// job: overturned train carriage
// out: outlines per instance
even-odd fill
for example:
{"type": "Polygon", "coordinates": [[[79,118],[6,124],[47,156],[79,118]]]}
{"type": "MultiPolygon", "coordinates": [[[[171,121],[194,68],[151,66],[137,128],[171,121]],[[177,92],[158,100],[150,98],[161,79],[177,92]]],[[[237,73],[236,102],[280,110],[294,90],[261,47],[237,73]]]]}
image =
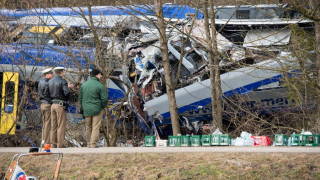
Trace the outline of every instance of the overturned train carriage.
{"type": "MultiPolygon", "coordinates": [[[[279,59],[271,59],[244,67],[240,68],[221,74],[221,81],[224,104],[224,116],[228,117],[228,110],[233,109],[232,105],[241,102],[240,106],[250,111],[254,111],[259,114],[265,113],[269,113],[286,109],[294,108],[293,104],[294,104],[293,100],[288,98],[287,89],[281,86],[281,82],[282,78],[291,76],[297,73],[296,69],[286,72],[281,71],[281,67],[290,65],[292,68],[293,62],[287,60],[293,58],[288,55],[284,55],[279,57],[279,59]]],[[[212,121],[211,88],[210,79],[199,81],[175,90],[175,93],[179,116],[181,117],[182,124],[188,126],[189,130],[194,130],[195,126],[202,121],[207,123],[212,121]]],[[[171,124],[168,99],[167,94],[164,94],[146,101],[142,108],[147,112],[148,119],[152,121],[149,123],[158,126],[159,133],[163,135],[162,128],[168,127],[166,125],[171,124]]],[[[242,114],[239,110],[237,113],[242,114]]]]}
{"type": "MultiPolygon", "coordinates": [[[[274,38],[266,44],[259,42],[261,47],[261,45],[272,46],[268,51],[263,51],[258,48],[245,47],[234,44],[219,34],[217,35],[218,43],[218,50],[220,54],[220,68],[223,102],[224,110],[223,114],[225,118],[244,115],[249,112],[259,115],[282,111],[291,111],[296,109],[294,100],[288,96],[288,90],[283,86],[285,79],[294,76],[299,76],[299,69],[298,62],[292,53],[279,49],[276,45],[288,45],[290,41],[290,32],[287,28],[283,34],[286,38],[286,42],[278,44],[280,38],[274,38]]],[[[169,38],[168,45],[172,79],[178,78],[178,83],[176,87],[175,93],[181,125],[186,127],[191,132],[196,133],[202,123],[209,123],[212,119],[211,92],[211,86],[209,77],[208,60],[207,53],[204,46],[206,41],[203,34],[204,28],[202,23],[197,22],[193,29],[186,29],[187,33],[191,31],[192,38],[188,38],[178,34],[174,34],[169,38]],[[182,63],[180,76],[177,73],[178,65],[181,59],[182,63]],[[184,54],[179,53],[183,50],[184,54]]],[[[161,53],[159,49],[159,42],[156,42],[145,48],[133,58],[135,75],[138,75],[137,86],[138,90],[134,90],[135,102],[141,101],[142,103],[133,103],[132,106],[136,111],[140,113],[139,117],[144,119],[152,127],[156,127],[160,135],[170,134],[171,124],[168,99],[165,88],[164,72],[161,60],[161,53]]],[[[310,61],[306,59],[306,67],[310,67],[310,61]]]]}
{"type": "MultiPolygon", "coordinates": [[[[114,7],[108,6],[92,7],[92,14],[89,13],[89,9],[84,7],[74,8],[60,8],[21,10],[1,10],[1,32],[4,32],[1,37],[1,53],[0,57],[1,61],[1,84],[3,89],[1,94],[3,98],[1,106],[2,110],[1,125],[1,134],[7,133],[14,134],[16,126],[20,128],[23,124],[24,118],[40,121],[39,104],[37,98],[37,83],[41,77],[40,71],[47,67],[62,66],[67,68],[67,79],[72,82],[80,83],[87,79],[89,69],[94,61],[95,51],[92,33],[87,22],[83,18],[82,13],[87,18],[92,15],[94,21],[94,25],[99,31],[98,33],[107,37],[100,37],[106,52],[110,46],[113,37],[108,28],[119,27],[119,22],[124,29],[131,29],[135,21],[132,21],[132,15],[139,16],[154,16],[154,6],[137,5],[128,7],[124,6],[114,7]],[[21,101],[22,95],[27,86],[29,88],[25,105],[21,106],[24,110],[36,111],[37,117],[21,117],[17,118],[18,106],[21,101]],[[11,78],[5,78],[10,75],[11,78]]],[[[127,90],[123,83],[115,78],[114,80],[108,79],[108,92],[111,112],[125,96],[127,90]]],[[[186,14],[197,12],[188,6],[170,5],[164,5],[165,17],[178,19],[181,18],[186,18],[186,14]]],[[[78,109],[76,105],[77,97],[77,92],[74,92],[73,104],[68,110],[68,115],[71,121],[77,122],[82,118],[77,115],[78,109]]],[[[119,63],[113,61],[118,59],[110,58],[106,55],[106,63],[112,62],[113,70],[119,67],[119,63]]],[[[150,127],[143,121],[139,121],[139,124],[145,131],[150,132],[150,127]]],[[[115,45],[117,49],[113,54],[119,54],[123,48],[119,45],[115,45]]],[[[25,112],[22,116],[28,116],[25,112]]],[[[126,35],[125,31],[121,36],[126,35]]],[[[117,39],[118,44],[122,43],[117,39]]]]}
{"type": "MultiPolygon", "coordinates": [[[[306,30],[313,30],[313,22],[302,17],[298,12],[291,11],[285,12],[286,6],[272,5],[260,5],[256,6],[239,6],[216,7],[216,29],[220,30],[217,36],[218,50],[220,54],[220,68],[223,98],[224,117],[228,118],[232,114],[239,117],[250,111],[258,115],[281,111],[291,111],[296,109],[294,100],[288,96],[288,90],[283,86],[285,78],[289,78],[298,74],[300,69],[297,65],[297,61],[290,52],[286,52],[285,47],[290,45],[291,33],[289,25],[296,24],[306,30]],[[297,14],[294,18],[291,13],[297,14]]],[[[211,90],[209,75],[207,53],[204,47],[206,43],[204,25],[202,21],[197,21],[190,27],[192,23],[184,25],[184,31],[191,34],[190,39],[180,34],[171,33],[169,37],[168,46],[172,77],[173,80],[178,76],[178,82],[175,93],[181,125],[186,126],[190,130],[196,130],[200,123],[212,121],[211,90]],[[177,75],[178,65],[181,58],[181,74],[177,75]],[[183,48],[184,54],[179,54],[183,48]]],[[[142,48],[133,58],[134,70],[133,74],[138,76],[137,85],[138,90],[134,90],[134,95],[136,99],[132,105],[136,112],[140,112],[139,116],[152,126],[156,127],[161,136],[172,132],[167,132],[171,124],[168,99],[165,88],[161,53],[158,47],[160,43],[153,41],[160,39],[154,35],[150,46],[142,48]]],[[[307,68],[311,65],[306,63],[307,68]]]]}
{"type": "MultiPolygon", "coordinates": [[[[133,112],[140,128],[150,135],[156,127],[160,133],[167,134],[163,128],[171,124],[168,101],[164,81],[161,52],[159,48],[159,34],[153,23],[145,17],[155,20],[154,13],[154,6],[138,6],[127,7],[93,7],[93,24],[99,31],[98,35],[104,47],[103,52],[111,52],[115,57],[106,58],[106,62],[115,61],[114,69],[123,57],[121,54],[126,53],[131,61],[129,67],[120,65],[123,71],[119,77],[123,81],[110,80],[108,84],[109,96],[111,104],[116,106],[127,93],[129,93],[127,111],[133,112]],[[118,36],[114,36],[114,30],[124,28],[118,36]],[[113,51],[109,51],[112,42],[115,42],[113,51]],[[124,82],[131,87],[127,88],[123,83],[124,82]],[[135,18],[131,18],[134,13],[135,18]]],[[[233,104],[237,104],[259,113],[266,113],[288,108],[294,103],[288,98],[285,88],[281,86],[281,82],[284,77],[289,77],[300,69],[295,67],[295,61],[291,54],[276,48],[274,56],[257,57],[263,54],[256,46],[274,47],[278,45],[287,45],[290,41],[290,33],[288,29],[282,29],[281,33],[275,33],[269,24],[275,20],[282,27],[300,21],[285,21],[278,19],[268,19],[256,22],[255,27],[269,27],[267,31],[258,29],[246,30],[241,43],[236,44],[231,42],[230,33],[227,29],[217,36],[221,71],[222,89],[224,101],[224,114],[226,118],[230,109],[234,110],[233,104]],[[279,68],[287,65],[291,67],[290,71],[284,72],[279,68]],[[268,44],[263,41],[256,41],[260,37],[267,38],[268,44]]],[[[46,66],[66,66],[70,73],[68,79],[77,83],[76,79],[81,79],[80,83],[86,79],[86,73],[76,75],[72,74],[90,68],[95,52],[92,32],[80,15],[80,9],[71,10],[67,8],[54,8],[50,10],[38,9],[23,12],[1,11],[1,13],[17,21],[6,24],[23,23],[28,25],[17,31],[10,31],[14,36],[20,35],[28,37],[20,42],[18,37],[11,40],[1,47],[1,56],[3,71],[18,72],[20,76],[19,84],[23,84],[27,76],[33,73],[32,80],[38,81],[40,77],[39,71],[46,66]],[[44,41],[34,41],[37,31],[45,36],[44,41]],[[28,67],[27,71],[22,70],[28,67]],[[44,32],[48,29],[48,33],[44,32]]],[[[170,64],[172,69],[172,79],[178,78],[178,84],[175,91],[180,118],[183,124],[194,130],[199,122],[212,121],[211,96],[211,86],[209,78],[208,61],[207,53],[205,49],[205,31],[203,21],[196,21],[193,27],[186,15],[197,11],[187,6],[171,5],[164,5],[164,16],[174,22],[177,27],[168,26],[167,32],[170,64]],[[177,75],[180,58],[181,62],[181,74],[177,75]],[[190,33],[191,38],[181,34],[181,32],[190,33]],[[184,54],[180,54],[183,49],[184,54]]],[[[76,106],[71,106],[70,111],[70,120],[77,121],[76,106]]],[[[219,30],[220,24],[237,22],[232,20],[228,21],[217,17],[216,25],[219,30]]],[[[252,20],[243,21],[242,17],[241,22],[243,26],[251,26],[252,20]]],[[[88,9],[82,7],[81,12],[88,18],[88,9]]],[[[201,18],[200,12],[196,18],[201,18]]],[[[1,107],[6,109],[6,103],[1,107]]],[[[310,21],[303,21],[303,23],[310,23],[310,21]]],[[[35,103],[34,109],[38,107],[35,103]]],[[[241,11],[240,14],[248,11],[241,11]]]]}

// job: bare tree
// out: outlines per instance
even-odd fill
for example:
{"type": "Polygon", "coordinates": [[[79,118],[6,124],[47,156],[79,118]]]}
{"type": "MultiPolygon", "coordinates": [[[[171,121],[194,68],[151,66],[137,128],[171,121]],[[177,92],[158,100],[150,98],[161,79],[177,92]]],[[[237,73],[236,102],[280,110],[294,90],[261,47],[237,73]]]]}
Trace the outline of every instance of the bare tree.
{"type": "MultiPolygon", "coordinates": [[[[316,62],[316,70],[317,74],[318,96],[320,93],[320,2],[316,0],[309,0],[311,1],[312,11],[311,15],[313,16],[310,18],[314,20],[315,32],[315,44],[316,62]]],[[[318,124],[320,124],[320,97],[319,95],[318,101],[318,105],[317,120],[318,124]]]]}
{"type": "Polygon", "coordinates": [[[213,2],[214,1],[210,0],[208,4],[208,0],[205,0],[204,5],[204,18],[205,24],[204,24],[206,32],[206,44],[207,42],[206,48],[209,53],[208,54],[209,65],[210,73],[211,89],[212,89],[211,93],[211,97],[212,101],[211,100],[212,108],[212,118],[213,126],[212,130],[218,128],[222,130],[222,100],[221,81],[220,77],[219,58],[219,53],[217,47],[216,31],[215,26],[215,14],[213,6],[213,2]],[[211,23],[211,27],[210,29],[209,20],[211,23]],[[209,13],[208,11],[209,8],[209,13]]]}
{"type": "Polygon", "coordinates": [[[155,2],[156,12],[155,10],[158,20],[158,26],[160,37],[160,48],[162,53],[163,67],[164,65],[166,88],[168,97],[169,107],[171,119],[172,127],[173,131],[173,135],[181,134],[180,129],[178,113],[178,110],[175,97],[175,91],[171,77],[171,72],[169,58],[168,47],[167,42],[168,44],[168,39],[166,33],[166,25],[164,19],[162,7],[163,4],[161,0],[155,2]]]}
{"type": "MultiPolygon", "coordinates": [[[[318,100],[317,101],[317,105],[318,105],[316,114],[315,119],[318,125],[320,124],[320,95],[319,97],[320,91],[320,2],[316,0],[311,0],[304,2],[297,1],[293,0],[291,0],[289,5],[292,5],[292,9],[297,11],[299,12],[305,17],[311,20],[313,20],[314,24],[314,46],[313,48],[315,53],[314,64],[315,70],[314,68],[314,73],[316,76],[315,78],[308,76],[307,77],[308,84],[316,89],[318,93],[315,95],[311,93],[309,96],[316,96],[318,100]]],[[[311,44],[311,41],[309,41],[309,44],[311,44]]]]}

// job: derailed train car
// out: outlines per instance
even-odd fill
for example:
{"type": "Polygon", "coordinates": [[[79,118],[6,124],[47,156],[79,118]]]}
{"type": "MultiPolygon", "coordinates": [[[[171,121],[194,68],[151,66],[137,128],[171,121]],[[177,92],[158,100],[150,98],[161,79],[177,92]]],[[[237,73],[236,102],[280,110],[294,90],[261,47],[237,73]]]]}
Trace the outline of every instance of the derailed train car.
{"type": "MultiPolygon", "coordinates": [[[[92,14],[89,15],[89,9],[84,7],[76,8],[54,8],[50,9],[12,10],[2,10],[0,13],[2,15],[1,22],[1,31],[4,32],[1,37],[1,74],[3,78],[1,82],[2,86],[2,97],[10,99],[2,102],[2,114],[8,113],[10,115],[1,117],[1,134],[7,133],[14,134],[16,126],[14,124],[19,126],[20,122],[16,122],[17,109],[18,103],[21,99],[21,94],[27,82],[30,89],[26,104],[25,109],[36,110],[39,105],[36,99],[37,83],[41,76],[40,72],[47,67],[64,66],[67,70],[67,79],[72,82],[76,82],[80,83],[86,80],[88,72],[95,60],[95,47],[92,33],[86,18],[93,17],[93,25],[97,30],[105,51],[107,52],[112,43],[112,52],[116,55],[110,58],[106,55],[106,63],[110,63],[114,71],[114,74],[119,75],[120,59],[116,57],[126,48],[121,45],[124,40],[124,36],[130,35],[134,36],[137,31],[142,35],[144,31],[137,30],[133,16],[154,16],[154,6],[147,6],[139,5],[127,7],[123,6],[115,7],[106,6],[100,7],[92,7],[92,14]],[[112,28],[121,28],[120,35],[115,38],[114,37],[112,28]],[[116,40],[115,44],[111,42],[116,40]]],[[[108,79],[108,92],[110,105],[115,105],[125,97],[126,88],[121,81],[108,79]]],[[[168,18],[185,18],[186,13],[194,13],[195,10],[187,6],[182,9],[181,6],[173,5],[166,6],[164,15],[168,18]]],[[[75,93],[72,104],[68,111],[70,119],[73,121],[77,119],[78,109],[76,105],[77,97],[75,93]]],[[[150,133],[150,129],[146,123],[139,123],[144,130],[150,133]]],[[[153,24],[143,21],[144,29],[148,32],[148,27],[153,24]]]]}
{"type": "MultiPolygon", "coordinates": [[[[249,112],[259,115],[282,111],[295,111],[296,107],[293,99],[288,97],[288,90],[283,86],[285,78],[290,78],[299,74],[300,68],[295,57],[290,51],[286,51],[283,47],[291,45],[291,29],[287,26],[295,24],[307,30],[313,30],[313,22],[304,18],[297,11],[294,16],[286,16],[294,11],[286,11],[285,6],[279,5],[260,5],[256,6],[240,6],[216,7],[217,13],[231,15],[245,13],[252,16],[239,17],[239,19],[230,19],[216,16],[216,29],[223,33],[217,35],[218,48],[220,55],[220,67],[222,90],[224,102],[224,117],[229,118],[231,113],[237,116],[245,115],[249,112]],[[234,37],[230,32],[236,32],[242,42],[232,43],[230,37],[234,37]],[[270,17],[265,18],[267,12],[277,11],[273,14],[267,13],[270,17]],[[261,17],[257,16],[265,14],[261,17]]],[[[208,124],[212,121],[211,92],[207,54],[205,48],[205,34],[203,21],[194,22],[192,29],[187,28],[193,23],[183,25],[187,35],[191,30],[191,37],[177,33],[170,34],[168,45],[172,79],[179,79],[175,92],[181,126],[188,129],[189,133],[197,133],[201,124],[208,124]],[[180,58],[182,61],[181,74],[177,75],[180,58]]],[[[133,93],[137,96],[132,103],[140,118],[144,117],[150,124],[154,124],[160,135],[170,134],[171,123],[168,99],[165,88],[164,73],[161,61],[161,53],[159,48],[159,42],[153,42],[152,46],[147,46],[134,56],[134,75],[139,74],[137,82],[138,90],[133,93]]],[[[305,66],[310,67],[310,61],[306,59],[305,66]]]]}
{"type": "MultiPolygon", "coordinates": [[[[118,100],[123,98],[124,94],[129,92],[128,107],[135,113],[139,126],[148,134],[153,132],[155,127],[164,136],[167,132],[162,128],[171,123],[167,96],[165,88],[161,54],[159,47],[159,34],[155,25],[154,6],[138,6],[127,7],[93,7],[92,15],[94,26],[102,31],[114,27],[121,28],[122,32],[117,36],[101,35],[100,39],[108,48],[114,41],[112,53],[116,55],[114,61],[118,61],[122,58],[121,54],[125,52],[130,60],[130,65],[118,70],[122,72],[120,78],[131,86],[131,90],[124,87],[121,82],[110,82],[109,95],[112,100],[118,100]]],[[[295,58],[288,52],[277,50],[277,55],[271,57],[260,52],[255,45],[244,46],[232,43],[228,38],[218,33],[218,50],[221,55],[220,60],[223,97],[226,102],[230,99],[236,99],[238,95],[242,97],[242,104],[255,111],[264,113],[289,107],[292,102],[286,95],[286,89],[281,86],[281,79],[294,73],[299,69],[295,65],[295,58]],[[290,66],[290,71],[283,73],[279,67],[290,66]]],[[[211,112],[211,99],[210,95],[211,87],[209,79],[208,60],[205,48],[204,26],[201,20],[196,21],[195,26],[191,27],[191,19],[197,11],[187,6],[173,5],[164,5],[164,16],[175,24],[175,27],[169,25],[167,30],[169,54],[173,80],[178,76],[179,82],[176,88],[176,97],[181,123],[194,132],[200,123],[212,121],[211,112]],[[181,74],[177,74],[180,57],[182,65],[181,74]],[[190,33],[192,38],[187,38],[184,33],[190,33]],[[184,54],[180,54],[182,47],[184,54]]],[[[76,8],[71,11],[69,7],[50,10],[36,9],[20,13],[19,18],[14,21],[28,25],[24,30],[26,35],[30,35],[30,39],[36,39],[31,36],[35,26],[41,26],[42,31],[40,34],[44,35],[45,29],[49,28],[47,35],[61,36],[63,40],[68,40],[68,35],[72,34],[74,38],[68,42],[76,42],[84,49],[72,48],[73,43],[65,43],[53,38],[46,38],[42,44],[35,46],[16,41],[10,44],[2,45],[1,49],[6,51],[1,59],[7,59],[10,65],[23,65],[12,61],[22,58],[29,58],[30,65],[37,64],[38,71],[45,66],[61,65],[70,67],[70,72],[77,71],[73,63],[77,62],[81,64],[82,68],[87,67],[94,58],[94,46],[93,35],[83,17],[89,17],[89,11],[85,8],[76,8]],[[76,58],[70,58],[69,65],[62,62],[68,58],[63,52],[71,51],[69,55],[76,58]],[[49,59],[46,64],[41,64],[37,59],[49,59]],[[56,59],[62,59],[59,64],[56,59]],[[15,57],[9,60],[8,56],[15,57]]],[[[13,31],[17,35],[24,35],[22,31],[13,31]]],[[[267,46],[276,46],[278,41],[275,41],[267,46]]],[[[196,14],[197,19],[201,19],[201,14],[196,14]]],[[[286,35],[286,43],[291,38],[286,35]]],[[[11,19],[15,16],[10,14],[11,19]]]]}
{"type": "MultiPolygon", "coordinates": [[[[233,50],[234,55],[230,54],[228,60],[220,62],[221,72],[221,81],[223,97],[226,102],[238,96],[242,97],[242,105],[246,105],[250,110],[262,113],[272,112],[286,108],[293,104],[286,94],[286,89],[282,87],[280,82],[283,77],[289,77],[297,72],[299,68],[292,54],[287,52],[281,52],[275,57],[260,57],[246,54],[248,49],[235,46],[233,50]],[[283,73],[282,67],[289,67],[289,71],[283,73]]],[[[191,131],[195,131],[199,123],[207,123],[212,121],[211,92],[211,86],[209,76],[208,62],[206,60],[206,54],[204,49],[198,48],[190,43],[184,47],[185,53],[182,64],[182,71],[179,79],[179,83],[175,91],[176,100],[181,123],[187,126],[191,131]]],[[[168,127],[164,125],[171,124],[168,99],[165,89],[163,70],[161,66],[161,54],[155,53],[155,57],[143,56],[148,58],[146,59],[141,58],[144,66],[137,82],[139,90],[134,93],[141,98],[143,106],[133,100],[133,105],[137,110],[137,112],[146,112],[149,120],[157,126],[161,135],[161,127],[168,127]]],[[[176,58],[174,54],[180,52],[169,45],[170,56],[172,63],[172,79],[175,79],[179,54],[176,58]]],[[[227,54],[232,46],[226,46],[220,45],[218,40],[220,52],[227,54]]],[[[224,115],[228,115],[225,108],[224,115]]],[[[146,54],[143,50],[141,54],[146,54]]],[[[143,118],[143,113],[139,115],[143,118]]],[[[169,40],[169,44],[173,42],[169,40]]],[[[141,62],[136,60],[134,62],[141,62]]]]}
{"type": "MultiPolygon", "coordinates": [[[[13,124],[17,123],[18,128],[20,128],[24,122],[15,122],[19,103],[21,100],[23,93],[27,93],[26,95],[25,105],[20,107],[27,110],[24,114],[25,117],[34,121],[40,117],[35,115],[32,112],[36,111],[39,107],[38,101],[37,88],[38,82],[42,76],[41,71],[48,67],[53,67],[62,66],[66,67],[66,77],[69,82],[74,82],[79,88],[79,83],[84,82],[87,78],[91,67],[87,62],[87,58],[93,58],[92,51],[86,50],[72,49],[64,47],[59,47],[59,51],[65,51],[72,54],[69,54],[58,52],[44,46],[25,44],[8,44],[0,46],[2,51],[0,56],[1,62],[0,72],[1,76],[0,80],[2,91],[1,90],[2,104],[1,129],[0,134],[6,134],[11,129],[10,134],[14,134],[16,126],[11,130],[13,124]],[[28,87],[27,92],[23,92],[26,87],[28,87]],[[75,62],[74,56],[77,57],[75,62]],[[6,117],[5,114],[9,114],[6,117]]],[[[108,79],[108,93],[110,102],[117,101],[125,96],[124,89],[114,80],[108,79]]],[[[72,93],[72,97],[70,101],[70,106],[68,110],[68,115],[74,122],[78,117],[77,97],[77,93],[76,91],[72,93]]]]}

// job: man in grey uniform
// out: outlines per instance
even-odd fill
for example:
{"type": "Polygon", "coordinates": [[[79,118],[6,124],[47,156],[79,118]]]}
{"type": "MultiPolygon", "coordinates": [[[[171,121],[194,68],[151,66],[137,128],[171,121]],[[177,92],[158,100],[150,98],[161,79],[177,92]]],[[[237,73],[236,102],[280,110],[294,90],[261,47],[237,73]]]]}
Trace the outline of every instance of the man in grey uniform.
{"type": "Polygon", "coordinates": [[[43,119],[42,138],[45,144],[50,144],[50,140],[51,120],[51,104],[52,104],[50,95],[48,81],[53,78],[53,73],[52,68],[48,68],[44,70],[43,69],[42,73],[44,77],[39,81],[38,87],[38,91],[40,99],[40,103],[41,103],[40,107],[41,113],[43,119]]]}
{"type": "Polygon", "coordinates": [[[53,69],[55,73],[55,77],[49,81],[49,85],[50,95],[52,100],[51,113],[51,147],[54,148],[61,148],[65,147],[64,144],[65,130],[66,126],[67,104],[68,99],[69,101],[70,92],[69,88],[73,88],[73,85],[68,83],[63,77],[64,77],[64,67],[57,67],[53,69]]]}

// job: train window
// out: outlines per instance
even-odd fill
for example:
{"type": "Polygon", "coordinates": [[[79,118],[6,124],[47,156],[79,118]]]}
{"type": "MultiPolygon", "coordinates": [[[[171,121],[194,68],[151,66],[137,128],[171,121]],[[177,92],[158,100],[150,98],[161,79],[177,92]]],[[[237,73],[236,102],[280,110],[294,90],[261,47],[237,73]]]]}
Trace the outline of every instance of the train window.
{"type": "Polygon", "coordinates": [[[29,101],[36,102],[40,101],[39,97],[38,88],[38,82],[34,81],[29,81],[27,82],[28,90],[28,98],[31,100],[29,101]]]}
{"type": "MultiPolygon", "coordinates": [[[[102,44],[102,48],[104,51],[108,50],[109,46],[111,43],[113,39],[112,37],[114,36],[110,30],[106,28],[99,28],[101,29],[96,29],[96,32],[98,37],[102,44]]],[[[74,45],[79,46],[93,48],[96,46],[96,40],[94,39],[94,35],[91,31],[90,33],[85,34],[77,40],[74,41],[74,45]]]]}
{"type": "Polygon", "coordinates": [[[238,8],[237,7],[231,8],[224,8],[218,7],[220,8],[216,8],[215,11],[216,19],[236,19],[234,15],[233,15],[238,8]]]}
{"type": "Polygon", "coordinates": [[[7,38],[7,34],[9,33],[6,32],[6,28],[5,27],[1,27],[0,25],[0,39],[1,43],[4,43],[7,38]]]}
{"type": "Polygon", "coordinates": [[[248,10],[238,10],[237,9],[236,14],[237,19],[250,19],[250,11],[248,10]]]}
{"type": "Polygon", "coordinates": [[[0,26],[0,39],[1,43],[10,42],[23,31],[23,26],[20,26],[15,24],[5,23],[1,23],[0,26]]]}
{"type": "Polygon", "coordinates": [[[5,104],[4,111],[8,113],[12,113],[13,112],[14,102],[15,96],[14,98],[15,90],[15,83],[11,81],[7,81],[9,82],[6,82],[5,87],[5,97],[4,95],[5,104]]]}
{"type": "Polygon", "coordinates": [[[71,27],[67,29],[61,34],[61,35],[56,44],[61,45],[73,45],[75,42],[77,45],[77,41],[79,41],[81,37],[82,37],[86,34],[91,33],[91,30],[87,28],[79,27],[71,27]]]}

